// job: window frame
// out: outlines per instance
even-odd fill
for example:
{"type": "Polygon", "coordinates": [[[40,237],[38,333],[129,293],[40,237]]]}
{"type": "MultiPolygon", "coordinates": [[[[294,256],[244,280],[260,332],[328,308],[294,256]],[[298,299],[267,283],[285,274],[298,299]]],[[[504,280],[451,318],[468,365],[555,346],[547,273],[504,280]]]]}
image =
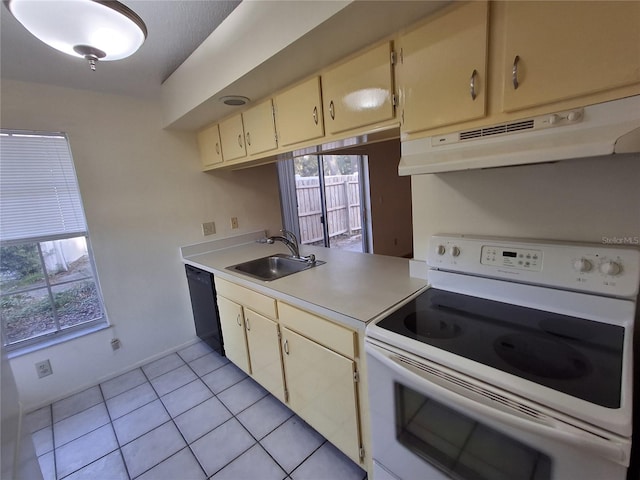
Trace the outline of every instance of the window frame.
{"type": "Polygon", "coordinates": [[[37,287],[28,287],[6,292],[0,290],[0,299],[13,295],[38,290],[46,289],[55,324],[55,331],[50,331],[10,343],[4,319],[0,323],[0,335],[2,342],[2,348],[10,354],[18,354],[36,350],[109,327],[105,305],[99,280],[88,227],[86,221],[83,203],[68,136],[64,133],[54,132],[19,131],[10,129],[0,129],[0,133],[39,136],[56,136],[63,137],[69,150],[69,158],[73,172],[73,176],[78,192],[78,196],[80,200],[79,211],[84,219],[85,229],[76,231],[7,240],[0,239],[0,247],[18,246],[36,243],[41,271],[43,275],[44,284],[37,287]],[[81,237],[85,238],[88,261],[90,268],[90,276],[59,283],[51,283],[42,249],[41,243],[45,242],[70,239],[81,237]],[[58,286],[81,281],[91,281],[95,284],[97,300],[100,308],[100,316],[96,318],[67,327],[62,327],[59,315],[55,305],[53,289],[58,286]]]}

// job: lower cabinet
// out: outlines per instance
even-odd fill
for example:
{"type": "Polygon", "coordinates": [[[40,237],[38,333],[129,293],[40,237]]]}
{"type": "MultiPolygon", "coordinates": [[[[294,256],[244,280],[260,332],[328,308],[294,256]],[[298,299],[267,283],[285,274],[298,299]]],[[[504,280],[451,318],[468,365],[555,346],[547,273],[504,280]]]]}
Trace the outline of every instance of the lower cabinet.
{"type": "Polygon", "coordinates": [[[216,289],[218,293],[218,306],[227,357],[301,417],[344,453],[356,462],[363,462],[363,446],[358,388],[357,333],[321,317],[273,299],[265,295],[216,277],[216,289]]]}
{"type": "Polygon", "coordinates": [[[359,457],[360,443],[357,393],[354,377],[356,370],[355,362],[284,327],[282,333],[285,372],[290,408],[311,425],[343,452],[355,460],[359,457]]]}
{"type": "Polygon", "coordinates": [[[285,403],[285,392],[281,352],[279,340],[280,330],[279,324],[247,308],[244,312],[251,371],[253,378],[281,401],[285,403]]]}
{"type": "Polygon", "coordinates": [[[249,374],[251,373],[245,329],[243,311],[242,306],[218,294],[217,299],[226,357],[244,371],[249,374]]]}

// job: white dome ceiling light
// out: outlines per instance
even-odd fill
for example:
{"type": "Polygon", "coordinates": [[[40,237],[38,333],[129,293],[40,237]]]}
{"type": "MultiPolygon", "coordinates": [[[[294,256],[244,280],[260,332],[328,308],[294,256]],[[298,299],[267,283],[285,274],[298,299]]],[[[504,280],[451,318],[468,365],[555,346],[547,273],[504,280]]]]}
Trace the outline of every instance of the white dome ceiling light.
{"type": "Polygon", "coordinates": [[[3,0],[11,13],[27,30],[44,43],[62,52],[77,57],[84,58],[90,62],[91,70],[95,71],[97,60],[108,61],[124,59],[136,52],[145,41],[147,34],[146,26],[140,17],[129,8],[117,1],[86,0],[35,1],[31,0],[3,0]]]}

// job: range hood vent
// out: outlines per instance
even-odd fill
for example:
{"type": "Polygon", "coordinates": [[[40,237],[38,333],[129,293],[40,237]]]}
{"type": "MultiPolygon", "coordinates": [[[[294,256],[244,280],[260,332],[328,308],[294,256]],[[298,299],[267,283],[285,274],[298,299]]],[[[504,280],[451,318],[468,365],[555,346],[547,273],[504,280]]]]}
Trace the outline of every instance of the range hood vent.
{"type": "Polygon", "coordinates": [[[460,141],[473,139],[483,137],[498,135],[532,129],[534,128],[534,120],[530,119],[527,120],[499,125],[479,129],[464,131],[459,133],[459,139],[460,141]]]}
{"type": "Polygon", "coordinates": [[[608,155],[615,153],[640,153],[640,95],[618,100],[481,128],[403,142],[399,171],[400,175],[422,174],[548,162],[569,159],[608,155]]]}

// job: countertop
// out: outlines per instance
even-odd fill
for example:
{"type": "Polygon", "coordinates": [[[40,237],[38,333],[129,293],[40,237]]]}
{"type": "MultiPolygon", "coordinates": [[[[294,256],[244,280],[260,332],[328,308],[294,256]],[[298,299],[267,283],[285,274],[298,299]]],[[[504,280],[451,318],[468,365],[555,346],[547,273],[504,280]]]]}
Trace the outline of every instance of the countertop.
{"type": "Polygon", "coordinates": [[[363,329],[367,323],[383,316],[426,287],[427,280],[409,277],[409,259],[345,251],[320,247],[301,246],[301,255],[315,254],[317,260],[323,260],[325,264],[275,280],[266,282],[226,269],[228,266],[277,253],[289,253],[288,249],[279,242],[273,245],[256,243],[254,239],[248,240],[246,235],[238,238],[238,242],[246,242],[231,246],[231,238],[217,245],[213,242],[210,251],[196,252],[207,248],[190,249],[184,246],[182,253],[184,262],[212,273],[216,276],[246,287],[298,307],[340,322],[357,329],[363,329]]]}

